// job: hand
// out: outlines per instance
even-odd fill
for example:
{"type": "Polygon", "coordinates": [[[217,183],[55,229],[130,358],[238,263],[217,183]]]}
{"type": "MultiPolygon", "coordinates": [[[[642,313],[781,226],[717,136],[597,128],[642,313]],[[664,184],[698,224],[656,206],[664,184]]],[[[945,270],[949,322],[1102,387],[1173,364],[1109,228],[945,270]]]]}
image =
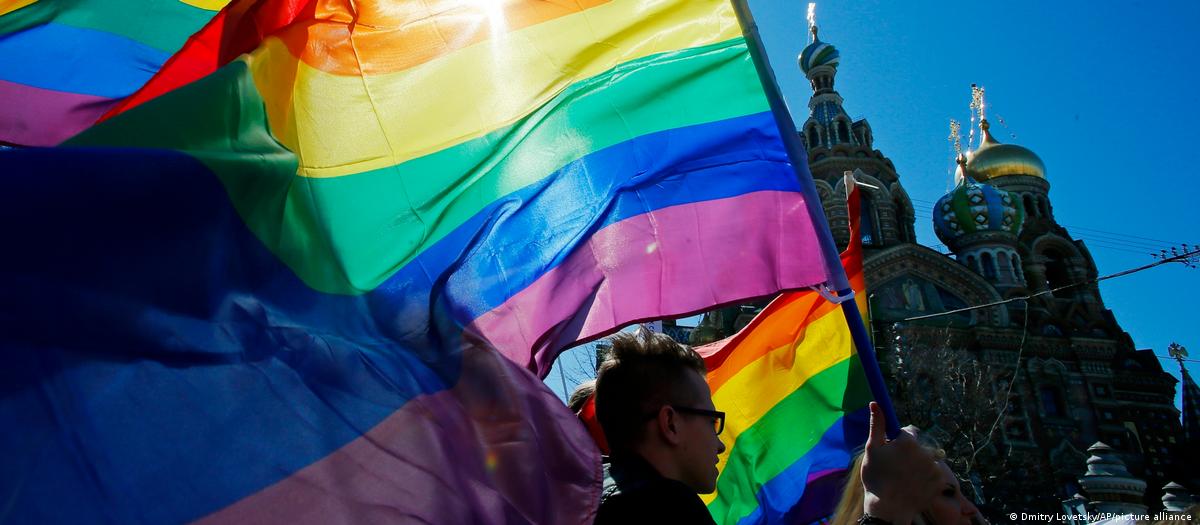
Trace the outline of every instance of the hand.
{"type": "Polygon", "coordinates": [[[934,453],[916,442],[916,427],[906,427],[897,439],[886,441],[884,415],[877,403],[871,402],[869,432],[861,469],[864,492],[864,512],[897,525],[907,525],[923,510],[928,508],[938,493],[941,475],[937,467],[934,453]]]}

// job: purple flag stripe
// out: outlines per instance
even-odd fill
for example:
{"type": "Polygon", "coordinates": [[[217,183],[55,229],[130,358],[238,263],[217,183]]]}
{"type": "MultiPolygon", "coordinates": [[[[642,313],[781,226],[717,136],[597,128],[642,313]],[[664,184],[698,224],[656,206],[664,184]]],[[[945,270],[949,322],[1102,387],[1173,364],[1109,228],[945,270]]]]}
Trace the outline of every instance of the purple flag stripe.
{"type": "Polygon", "coordinates": [[[542,523],[591,522],[592,516],[546,514],[574,510],[568,506],[543,504],[545,493],[587,502],[598,500],[602,473],[598,460],[590,472],[569,472],[570,467],[554,463],[554,456],[587,457],[594,454],[594,445],[589,438],[560,440],[552,443],[569,449],[540,449],[528,434],[546,426],[577,425],[574,415],[565,410],[546,410],[542,405],[560,402],[536,378],[490,350],[466,348],[463,355],[463,372],[456,386],[448,390],[416,397],[362,436],[303,469],[198,521],[211,524],[234,523],[344,524],[357,523],[473,523],[503,514],[509,523],[533,522],[542,523]],[[594,478],[594,484],[550,485],[543,473],[552,470],[574,479],[594,478]]]}
{"type": "Polygon", "coordinates": [[[98,96],[57,91],[0,80],[0,100],[7,101],[4,111],[0,113],[0,141],[29,146],[54,146],[88,127],[106,111],[117,103],[117,99],[98,96]]]}
{"type": "MultiPolygon", "coordinates": [[[[560,348],[571,341],[594,337],[626,320],[654,318],[664,312],[691,312],[728,302],[821,283],[826,279],[802,194],[796,192],[760,191],[738,196],[663,208],[626,219],[600,230],[561,264],[504,303],[475,320],[467,329],[500,349],[532,349],[537,372],[547,374],[553,357],[545,348],[560,348]],[[531,341],[528,335],[550,333],[544,340],[531,341]],[[763,275],[778,276],[771,282],[762,279],[763,275]],[[578,309],[579,304],[588,304],[590,308],[578,309]]],[[[508,357],[522,363],[531,355],[523,351],[508,357]]]]}

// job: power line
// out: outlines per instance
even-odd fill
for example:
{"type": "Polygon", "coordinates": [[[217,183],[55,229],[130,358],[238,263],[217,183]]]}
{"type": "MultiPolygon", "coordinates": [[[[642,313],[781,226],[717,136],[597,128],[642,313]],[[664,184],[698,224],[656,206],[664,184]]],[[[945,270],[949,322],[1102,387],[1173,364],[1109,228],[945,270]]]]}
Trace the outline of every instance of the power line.
{"type": "Polygon", "coordinates": [[[1097,247],[1117,250],[1144,255],[1148,255],[1153,254],[1160,250],[1156,250],[1152,248],[1145,248],[1098,240],[1086,238],[1081,238],[1089,248],[1093,248],[1097,247]]]}
{"type": "Polygon", "coordinates": [[[1104,234],[1101,234],[1084,231],[1073,230],[1072,233],[1084,238],[1088,238],[1100,240],[1108,242],[1122,243],[1137,247],[1159,247],[1166,246],[1177,245],[1180,243],[1173,243],[1151,242],[1129,237],[1122,237],[1104,234]]]}
{"type": "MultiPolygon", "coordinates": [[[[1006,391],[1004,404],[994,421],[988,432],[989,440],[995,431],[1000,422],[1007,414],[1011,400],[1011,394],[1020,372],[1021,368],[1021,360],[1027,339],[1028,333],[1028,325],[1029,315],[1025,315],[1023,320],[1022,337],[1018,348],[1016,360],[1014,366],[1013,376],[1010,380],[1006,391]]],[[[972,460],[978,454],[978,450],[972,456],[972,460]]]]}
{"type": "MultiPolygon", "coordinates": [[[[1078,238],[1086,242],[1089,247],[1094,247],[1139,254],[1143,255],[1173,246],[1169,244],[1153,244],[1140,241],[1135,241],[1123,239],[1113,239],[1101,237],[1094,237],[1089,234],[1079,234],[1078,238]]],[[[932,213],[932,209],[920,209],[914,206],[914,211],[922,213],[932,213]]],[[[933,247],[946,245],[939,243],[930,246],[933,247]]]]}
{"type": "MultiPolygon", "coordinates": [[[[1086,230],[1093,233],[1075,232],[1078,239],[1086,242],[1089,247],[1093,247],[1139,254],[1151,253],[1175,246],[1182,243],[1173,243],[1137,236],[1114,233],[1096,229],[1071,226],[1064,226],[1076,230],[1086,230]]],[[[921,204],[913,204],[914,212],[922,214],[932,214],[934,209],[921,204]]]]}
{"type": "Polygon", "coordinates": [[[1120,251],[1128,253],[1138,254],[1142,255],[1146,255],[1147,251],[1143,250],[1131,249],[1127,247],[1114,246],[1108,245],[1099,244],[1092,242],[1088,242],[1088,246],[1092,248],[1097,248],[1120,251]]]}
{"type": "Polygon", "coordinates": [[[1200,254],[1200,248],[1193,251],[1162,259],[1149,264],[1093,279],[1070,284],[1032,294],[1022,297],[1016,297],[982,305],[972,306],[939,313],[930,314],[902,319],[901,322],[921,320],[997,306],[1018,301],[1024,301],[1045,295],[1049,295],[1064,290],[1096,283],[1106,280],[1128,275],[1171,262],[1186,261],[1191,257],[1200,254]]]}
{"type": "Polygon", "coordinates": [[[1064,227],[1074,229],[1091,231],[1106,234],[1124,237],[1129,237],[1151,241],[1167,244],[1180,244],[1175,242],[1162,240],[1129,234],[1125,234],[1105,231],[1087,227],[1063,225],[1064,227]]]}
{"type": "MultiPolygon", "coordinates": [[[[1063,227],[1073,230],[1075,239],[1084,241],[1089,248],[1093,248],[1134,254],[1145,255],[1148,251],[1152,256],[1157,252],[1162,252],[1169,248],[1183,244],[1141,236],[1112,232],[1093,228],[1063,225],[1063,227]]],[[[933,201],[909,197],[914,214],[927,215],[934,215],[937,211],[933,201]]],[[[939,246],[946,246],[941,243],[928,246],[935,249],[939,246]]]]}
{"type": "Polygon", "coordinates": [[[1155,356],[1160,359],[1173,361],[1180,360],[1187,362],[1193,362],[1200,363],[1200,360],[1194,359],[1179,359],[1174,357],[1158,355],[1156,354],[1155,356]]]}
{"type": "MultiPolygon", "coordinates": [[[[1069,229],[1078,230],[1082,230],[1092,232],[1096,235],[1108,236],[1123,239],[1138,239],[1164,245],[1177,245],[1181,243],[1172,241],[1131,234],[1122,233],[1088,227],[1062,224],[1062,226],[1069,229]]],[[[925,211],[932,211],[936,205],[936,201],[932,201],[924,199],[910,197],[909,200],[913,203],[914,210],[919,207],[916,203],[923,203],[919,206],[925,211]]]]}

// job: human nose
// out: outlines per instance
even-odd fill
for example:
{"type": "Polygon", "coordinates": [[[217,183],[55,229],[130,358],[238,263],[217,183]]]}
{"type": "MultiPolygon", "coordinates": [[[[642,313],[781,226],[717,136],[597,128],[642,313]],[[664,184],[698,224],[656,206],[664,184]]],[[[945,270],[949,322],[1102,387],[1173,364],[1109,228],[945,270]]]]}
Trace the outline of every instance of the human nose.
{"type": "Polygon", "coordinates": [[[979,515],[979,511],[977,507],[960,492],[959,497],[962,501],[962,514],[965,516],[975,516],[979,515]]]}
{"type": "Polygon", "coordinates": [[[718,445],[717,449],[718,455],[722,453],[726,450],[726,446],[723,440],[718,437],[717,439],[718,445]]]}

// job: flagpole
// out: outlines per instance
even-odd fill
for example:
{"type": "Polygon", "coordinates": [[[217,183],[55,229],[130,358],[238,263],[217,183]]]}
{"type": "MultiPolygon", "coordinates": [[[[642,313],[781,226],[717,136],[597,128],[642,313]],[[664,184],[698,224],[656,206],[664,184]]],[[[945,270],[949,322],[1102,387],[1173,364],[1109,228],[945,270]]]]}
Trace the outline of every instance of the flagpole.
{"type": "MultiPolygon", "coordinates": [[[[765,48],[746,0],[731,0],[747,43],[749,52],[755,66],[787,154],[796,173],[809,215],[819,241],[831,286],[840,298],[851,296],[853,291],[841,263],[838,252],[807,165],[807,155],[799,139],[792,119],[785,105],[776,80],[766,58],[765,48]]],[[[887,434],[890,439],[899,435],[900,429],[875,353],[860,313],[854,300],[845,300],[841,304],[858,356],[862,364],[870,390],[885,414],[887,434]]]]}

